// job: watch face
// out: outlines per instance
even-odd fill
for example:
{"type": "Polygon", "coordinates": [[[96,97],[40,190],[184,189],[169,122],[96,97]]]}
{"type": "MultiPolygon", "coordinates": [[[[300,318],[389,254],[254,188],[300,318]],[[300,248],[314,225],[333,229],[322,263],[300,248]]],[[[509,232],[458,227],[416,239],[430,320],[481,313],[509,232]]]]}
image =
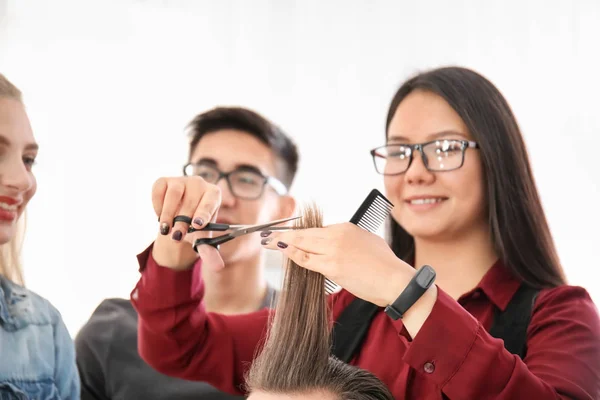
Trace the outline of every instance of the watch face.
{"type": "Polygon", "coordinates": [[[436,274],[432,267],[428,265],[424,265],[419,271],[416,277],[416,280],[418,284],[422,287],[429,287],[433,282],[435,280],[436,274]]]}

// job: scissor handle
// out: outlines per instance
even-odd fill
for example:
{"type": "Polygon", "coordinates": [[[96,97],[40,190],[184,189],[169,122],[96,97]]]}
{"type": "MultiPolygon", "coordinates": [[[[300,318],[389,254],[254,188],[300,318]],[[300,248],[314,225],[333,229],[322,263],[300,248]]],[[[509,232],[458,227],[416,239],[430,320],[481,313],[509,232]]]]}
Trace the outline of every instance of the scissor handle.
{"type": "Polygon", "coordinates": [[[226,231],[232,228],[228,224],[212,223],[208,223],[207,225],[200,229],[194,228],[194,227],[190,225],[188,229],[188,233],[192,233],[198,231],[226,231]]]}
{"type": "Polygon", "coordinates": [[[211,238],[204,238],[196,239],[193,246],[194,251],[197,252],[197,246],[204,245],[209,245],[214,247],[218,249],[218,246],[231,240],[235,238],[235,237],[227,234],[226,235],[222,235],[217,237],[211,238]]]}

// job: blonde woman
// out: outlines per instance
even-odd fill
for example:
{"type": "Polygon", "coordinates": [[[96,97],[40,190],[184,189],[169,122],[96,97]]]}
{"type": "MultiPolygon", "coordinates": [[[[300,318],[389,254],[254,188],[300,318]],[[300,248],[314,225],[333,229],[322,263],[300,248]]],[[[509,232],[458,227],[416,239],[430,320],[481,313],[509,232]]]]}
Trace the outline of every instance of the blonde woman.
{"type": "Polygon", "coordinates": [[[17,240],[17,226],[28,202],[36,192],[36,181],[32,170],[38,149],[21,97],[21,92],[0,73],[0,399],[40,399],[51,400],[79,398],[80,384],[75,362],[74,345],[58,311],[46,300],[22,286],[22,274],[18,263],[17,240]]]}

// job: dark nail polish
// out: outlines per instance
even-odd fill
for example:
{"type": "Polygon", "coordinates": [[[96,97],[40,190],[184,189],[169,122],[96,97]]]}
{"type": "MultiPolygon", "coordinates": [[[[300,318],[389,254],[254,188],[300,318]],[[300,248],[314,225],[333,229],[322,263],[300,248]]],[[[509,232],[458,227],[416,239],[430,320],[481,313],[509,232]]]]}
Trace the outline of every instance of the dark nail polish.
{"type": "Polygon", "coordinates": [[[198,218],[194,219],[193,223],[199,226],[202,226],[204,222],[202,218],[198,218]]]}
{"type": "Polygon", "coordinates": [[[182,238],[182,232],[178,230],[177,230],[173,233],[172,238],[172,239],[176,241],[180,241],[182,238]]]}
{"type": "Polygon", "coordinates": [[[261,232],[260,236],[263,237],[267,237],[273,232],[271,231],[264,231],[262,232],[261,232]]]}
{"type": "Polygon", "coordinates": [[[160,233],[163,235],[167,235],[169,233],[169,229],[170,229],[168,224],[164,222],[160,224],[160,233]]]}
{"type": "Polygon", "coordinates": [[[277,244],[278,247],[282,249],[284,249],[288,247],[288,245],[286,243],[279,241],[277,244]]]}
{"type": "Polygon", "coordinates": [[[272,240],[271,238],[266,238],[262,240],[261,243],[262,245],[266,245],[269,244],[272,240]]]}

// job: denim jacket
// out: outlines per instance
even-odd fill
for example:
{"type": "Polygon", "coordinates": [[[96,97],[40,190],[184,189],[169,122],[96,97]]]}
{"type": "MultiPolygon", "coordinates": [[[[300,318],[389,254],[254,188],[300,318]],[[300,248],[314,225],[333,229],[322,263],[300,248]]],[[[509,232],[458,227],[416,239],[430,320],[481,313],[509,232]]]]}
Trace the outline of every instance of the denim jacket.
{"type": "Polygon", "coordinates": [[[71,400],[80,398],[80,383],[75,361],[74,345],[58,311],[46,300],[32,292],[14,283],[0,275],[0,400],[71,400]]]}

